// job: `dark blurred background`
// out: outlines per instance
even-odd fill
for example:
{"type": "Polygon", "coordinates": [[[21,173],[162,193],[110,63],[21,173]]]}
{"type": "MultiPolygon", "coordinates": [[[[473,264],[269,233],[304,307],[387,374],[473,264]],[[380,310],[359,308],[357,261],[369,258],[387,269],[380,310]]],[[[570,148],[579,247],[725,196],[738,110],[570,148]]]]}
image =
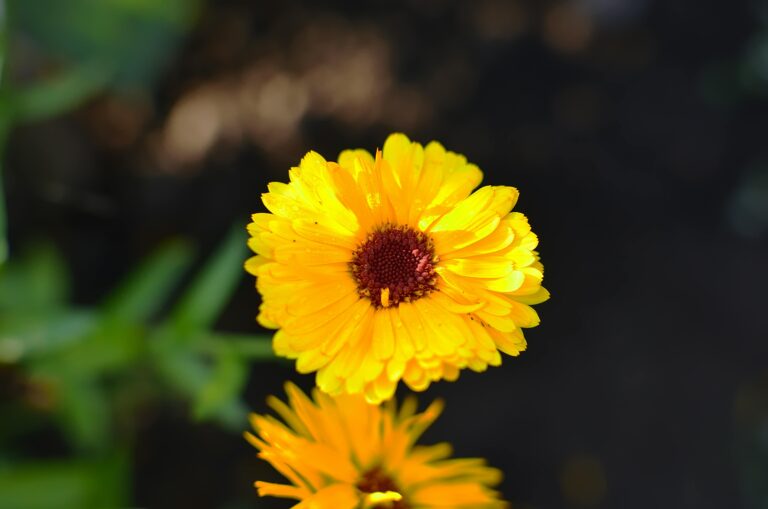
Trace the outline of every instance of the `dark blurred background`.
{"type": "MultiPolygon", "coordinates": [[[[483,456],[506,473],[501,489],[514,508],[768,508],[768,157],[768,4],[762,1],[718,2],[631,0],[516,0],[369,2],[148,1],[18,0],[7,5],[10,50],[3,79],[20,89],[53,79],[53,108],[33,94],[12,123],[3,160],[11,262],[42,238],[59,254],[71,282],[70,306],[93,308],[139,263],[170,238],[181,238],[197,248],[181,281],[189,280],[232,229],[246,224],[269,180],[287,180],[287,170],[312,148],[330,159],[347,147],[379,148],[388,133],[398,130],[423,143],[435,139],[480,165],[486,183],[518,186],[521,196],[517,209],[527,214],[538,236],[551,300],[538,308],[543,324],[527,333],[528,351],[483,374],[464,373],[458,382],[435,384],[421,399],[446,398],[448,409],[423,441],[452,441],[459,456],[483,456]]],[[[232,427],[191,420],[185,402],[162,397],[127,417],[136,421],[122,500],[132,506],[205,508],[290,507],[289,501],[258,500],[251,484],[256,477],[278,479],[232,427]]],[[[15,462],[59,459],[75,454],[56,427],[42,424],[19,430],[7,424],[32,406],[38,424],[57,403],[36,393],[26,370],[7,358],[0,366],[6,410],[3,464],[10,472],[15,462]]],[[[310,388],[313,378],[296,374],[290,363],[250,363],[244,379],[244,405],[264,412],[266,394],[281,393],[285,379],[310,388]]],[[[262,334],[254,320],[259,301],[251,277],[242,272],[213,328],[242,336],[262,334]]]]}

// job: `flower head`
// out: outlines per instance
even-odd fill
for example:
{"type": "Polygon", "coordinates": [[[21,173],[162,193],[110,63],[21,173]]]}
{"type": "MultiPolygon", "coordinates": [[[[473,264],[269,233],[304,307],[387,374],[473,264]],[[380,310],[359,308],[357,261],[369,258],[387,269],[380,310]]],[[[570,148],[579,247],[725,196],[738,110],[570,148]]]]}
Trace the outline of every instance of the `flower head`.
{"type": "Polygon", "coordinates": [[[257,277],[257,286],[263,297],[258,320],[263,326],[278,329],[273,343],[276,353],[296,360],[301,373],[317,372],[317,385],[327,393],[363,393],[370,403],[391,398],[400,379],[416,391],[439,379],[455,380],[463,367],[479,371],[501,363],[500,351],[515,356],[527,346],[521,329],[538,325],[540,319],[530,306],[548,299],[548,293],[541,285],[544,271],[535,248],[538,241],[523,213],[511,212],[519,194],[514,187],[486,186],[472,192],[483,178],[479,168],[433,141],[424,147],[401,134],[393,134],[374,156],[363,150],[344,151],[334,163],[310,151],[290,173],[290,183],[271,183],[262,198],[270,213],[253,214],[249,245],[256,255],[246,262],[246,269],[257,277]]]}
{"type": "Polygon", "coordinates": [[[247,440],[260,451],[258,456],[271,463],[291,484],[278,484],[260,481],[255,483],[260,495],[292,498],[302,502],[293,507],[305,509],[353,509],[370,508],[413,509],[417,508],[494,509],[508,507],[492,488],[502,479],[499,470],[486,466],[483,459],[449,459],[451,447],[446,443],[429,446],[415,446],[415,442],[440,414],[442,405],[436,401],[422,413],[417,413],[415,398],[408,399],[398,410],[392,400],[381,406],[371,405],[360,396],[344,395],[333,397],[316,390],[312,401],[293,384],[287,384],[288,404],[272,397],[267,401],[284,422],[270,416],[252,415],[251,420],[256,434],[246,433],[247,440]]]}

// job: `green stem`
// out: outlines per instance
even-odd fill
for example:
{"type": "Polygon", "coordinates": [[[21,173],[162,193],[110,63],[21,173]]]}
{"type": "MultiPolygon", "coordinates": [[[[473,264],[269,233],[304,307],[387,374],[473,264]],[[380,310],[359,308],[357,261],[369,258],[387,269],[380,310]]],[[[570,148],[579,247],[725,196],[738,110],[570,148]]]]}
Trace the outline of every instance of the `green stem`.
{"type": "Polygon", "coordinates": [[[3,166],[7,136],[9,129],[11,120],[7,107],[3,108],[2,100],[5,96],[4,77],[8,51],[7,14],[7,4],[4,0],[0,0],[0,268],[8,258],[7,225],[5,198],[3,183],[3,166]]]}
{"type": "MultiPolygon", "coordinates": [[[[0,135],[3,139],[0,142],[0,268],[4,264],[8,256],[7,231],[7,223],[3,183],[2,160],[4,157],[5,134],[3,131],[0,135]]],[[[5,130],[1,126],[0,130],[5,130]]]]}
{"type": "Polygon", "coordinates": [[[198,347],[201,351],[212,354],[219,354],[224,351],[231,352],[254,361],[274,361],[278,359],[275,355],[273,350],[271,337],[267,335],[247,335],[220,333],[212,333],[198,343],[198,347]]]}

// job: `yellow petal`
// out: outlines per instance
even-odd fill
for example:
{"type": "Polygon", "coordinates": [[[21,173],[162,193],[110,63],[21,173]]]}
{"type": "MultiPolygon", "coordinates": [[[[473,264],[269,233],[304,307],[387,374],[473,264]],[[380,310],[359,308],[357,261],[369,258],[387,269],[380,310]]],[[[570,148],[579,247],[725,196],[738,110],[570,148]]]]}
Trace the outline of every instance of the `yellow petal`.
{"type": "Polygon", "coordinates": [[[310,495],[310,492],[304,488],[300,488],[295,486],[271,483],[260,481],[254,482],[254,484],[258,491],[259,496],[271,496],[283,498],[291,498],[300,500],[305,498],[310,495]]]}
{"type": "Polygon", "coordinates": [[[357,491],[353,486],[346,484],[334,484],[320,490],[310,497],[295,505],[293,509],[355,509],[359,506],[360,498],[357,491]]]}
{"type": "Polygon", "coordinates": [[[373,353],[376,358],[382,360],[389,359],[393,355],[395,347],[395,339],[392,321],[392,311],[387,309],[384,309],[374,312],[373,339],[373,353]]]}
{"type": "Polygon", "coordinates": [[[503,257],[494,257],[488,256],[480,258],[464,258],[452,259],[442,263],[442,266],[454,272],[468,277],[485,278],[503,278],[513,271],[513,264],[507,259],[503,257]]]}
{"type": "Polygon", "coordinates": [[[340,166],[349,170],[353,170],[355,165],[358,160],[363,162],[363,164],[373,165],[374,161],[373,157],[370,152],[363,149],[355,149],[353,150],[345,150],[341,152],[338,158],[338,163],[340,166]]]}

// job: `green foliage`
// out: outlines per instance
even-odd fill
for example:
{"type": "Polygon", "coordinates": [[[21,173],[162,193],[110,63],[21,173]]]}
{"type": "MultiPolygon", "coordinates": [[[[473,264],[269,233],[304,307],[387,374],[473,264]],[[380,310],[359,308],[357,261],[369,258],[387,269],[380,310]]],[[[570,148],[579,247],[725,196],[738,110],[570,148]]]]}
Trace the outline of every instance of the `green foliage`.
{"type": "Polygon", "coordinates": [[[172,314],[171,321],[178,334],[186,334],[210,328],[221,310],[243,272],[244,247],[246,243],[245,229],[241,227],[236,227],[229,234],[218,251],[194,281],[185,295],[180,301],[172,314]]]}
{"type": "Polygon", "coordinates": [[[24,312],[35,313],[48,312],[58,309],[65,303],[68,296],[69,284],[66,274],[64,262],[50,245],[40,244],[33,246],[24,253],[18,263],[10,267],[6,267],[0,278],[0,309],[24,313],[24,312]]]}
{"type": "MultiPolygon", "coordinates": [[[[0,267],[1,269],[6,260],[8,255],[7,236],[6,232],[7,228],[5,197],[2,178],[2,161],[0,161],[0,267]]],[[[3,121],[1,117],[2,113],[0,113],[0,159],[3,153],[2,144],[5,137],[2,132],[4,129],[2,125],[3,121]]]]}
{"type": "Polygon", "coordinates": [[[175,240],[162,247],[135,270],[98,306],[85,309],[71,306],[66,266],[52,246],[40,243],[7,262],[6,216],[2,182],[2,164],[8,132],[17,123],[36,121],[71,110],[106,87],[147,87],[158,75],[198,13],[199,0],[10,0],[0,4],[0,375],[7,373],[25,389],[15,392],[10,403],[0,401],[0,509],[99,509],[129,506],[130,458],[125,454],[135,442],[133,417],[142,408],[174,399],[186,401],[194,419],[215,421],[239,432],[245,424],[245,407],[240,398],[252,361],[273,359],[269,337],[225,334],[211,330],[241,277],[246,235],[242,226],[233,230],[174,303],[174,299],[196,256],[190,245],[175,240]],[[70,456],[54,461],[25,461],[27,453],[15,438],[38,430],[53,431],[63,439],[70,456]],[[15,57],[6,50],[22,38],[26,47],[23,83],[7,72],[15,57]]]}
{"type": "Polygon", "coordinates": [[[58,389],[58,418],[63,430],[74,448],[78,450],[88,452],[92,451],[97,452],[108,449],[108,445],[112,438],[110,412],[110,402],[107,392],[97,379],[89,377],[79,377],[70,375],[59,378],[58,389]]]}
{"type": "Polygon", "coordinates": [[[5,263],[8,254],[7,237],[7,225],[5,199],[3,180],[3,158],[8,132],[11,126],[11,116],[8,114],[4,105],[8,103],[5,92],[5,71],[8,54],[8,32],[6,19],[7,15],[4,8],[6,4],[0,4],[0,268],[5,263]]]}
{"type": "Polygon", "coordinates": [[[21,88],[5,92],[0,103],[0,111],[15,122],[30,122],[61,114],[79,105],[87,99],[101,90],[106,86],[110,78],[110,70],[99,67],[82,65],[69,68],[40,82],[21,88]]]}
{"type": "Polygon", "coordinates": [[[33,40],[43,52],[64,61],[75,68],[99,69],[99,76],[108,76],[120,84],[136,85],[152,80],[178,45],[199,11],[199,2],[191,0],[167,0],[160,2],[153,0],[68,0],[64,2],[59,0],[9,0],[8,7],[13,27],[33,40]]]}
{"type": "MultiPolygon", "coordinates": [[[[120,422],[122,416],[135,414],[136,407],[178,398],[188,400],[192,417],[199,420],[215,420],[229,429],[240,430],[245,426],[246,408],[240,398],[252,361],[273,358],[269,337],[217,333],[211,329],[242,275],[242,260],[246,257],[244,228],[236,228],[230,233],[181,294],[175,306],[169,304],[193,262],[194,252],[187,244],[176,241],[164,245],[128,276],[101,305],[91,309],[79,309],[68,306],[68,280],[63,262],[52,247],[40,244],[0,270],[0,366],[10,366],[45,394],[43,421],[37,425],[57,427],[77,459],[70,463],[14,465],[5,478],[0,467],[0,506],[17,508],[90,507],[118,507],[118,494],[125,490],[126,471],[117,472],[118,482],[103,478],[108,471],[88,463],[114,457],[117,450],[128,448],[132,442],[131,425],[120,422]],[[61,492],[61,496],[52,498],[42,493],[29,493],[26,487],[36,484],[61,492]]],[[[0,425],[0,449],[23,457],[23,451],[14,451],[13,435],[21,429],[0,425]]],[[[0,406],[0,422],[19,419],[41,420],[39,412],[23,416],[16,407],[6,416],[0,406]]]]}
{"type": "Polygon", "coordinates": [[[242,389],[247,377],[247,368],[235,351],[225,351],[219,354],[202,387],[195,401],[194,410],[195,416],[200,419],[216,416],[224,423],[236,427],[242,425],[245,412],[245,406],[240,404],[237,398],[242,389]]]}
{"type": "Polygon", "coordinates": [[[108,508],[124,507],[128,504],[123,481],[128,474],[128,465],[124,454],[116,453],[113,457],[96,461],[84,461],[80,460],[49,462],[35,462],[18,465],[10,469],[0,470],[0,509],[63,509],[108,508]]]}
{"type": "MultiPolygon", "coordinates": [[[[227,426],[235,428],[244,425],[246,410],[238,398],[247,379],[246,359],[254,357],[247,347],[241,352],[243,341],[229,342],[226,335],[213,335],[210,330],[242,274],[242,261],[245,256],[244,246],[246,241],[244,228],[238,227],[231,231],[217,251],[193,281],[153,340],[155,358],[171,384],[179,391],[188,395],[194,402],[194,415],[200,419],[215,419],[227,426]],[[178,351],[186,348],[187,354],[178,356],[178,351]],[[181,347],[180,342],[187,346],[181,347]]],[[[250,340],[263,348],[268,342],[250,340]]],[[[273,355],[262,350],[261,357],[273,355]]]]}
{"type": "Polygon", "coordinates": [[[96,314],[90,310],[70,309],[65,312],[59,311],[53,311],[43,320],[39,319],[40,315],[2,311],[4,308],[0,307],[0,363],[12,363],[27,360],[33,360],[60,351],[77,342],[91,333],[96,324],[96,314]]]}
{"type": "MultiPolygon", "coordinates": [[[[181,41],[199,12],[199,0],[171,0],[160,2],[149,0],[38,0],[9,0],[7,4],[8,22],[0,15],[0,67],[14,58],[6,51],[16,37],[23,37],[26,45],[35,50],[34,55],[39,59],[38,66],[57,68],[30,82],[16,83],[6,78],[0,91],[0,139],[5,139],[4,132],[14,123],[39,120],[66,112],[107,87],[130,88],[145,87],[153,82],[181,41]]],[[[3,220],[0,216],[0,235],[3,220]]]]}
{"type": "Polygon", "coordinates": [[[126,323],[140,323],[149,320],[167,300],[171,291],[176,287],[180,278],[189,267],[192,259],[192,252],[189,246],[181,242],[172,242],[159,250],[147,260],[109,297],[103,308],[105,321],[112,327],[118,327],[126,323]]]}
{"type": "Polygon", "coordinates": [[[67,112],[107,87],[128,88],[141,88],[152,84],[181,42],[200,11],[200,0],[33,0],[7,0],[0,3],[0,267],[8,256],[6,213],[2,180],[2,166],[8,133],[15,124],[39,120],[67,112]],[[25,79],[21,82],[10,75],[15,63],[12,49],[16,39],[23,39],[26,50],[23,64],[25,79]],[[36,68],[46,72],[30,72],[36,68]]]}

